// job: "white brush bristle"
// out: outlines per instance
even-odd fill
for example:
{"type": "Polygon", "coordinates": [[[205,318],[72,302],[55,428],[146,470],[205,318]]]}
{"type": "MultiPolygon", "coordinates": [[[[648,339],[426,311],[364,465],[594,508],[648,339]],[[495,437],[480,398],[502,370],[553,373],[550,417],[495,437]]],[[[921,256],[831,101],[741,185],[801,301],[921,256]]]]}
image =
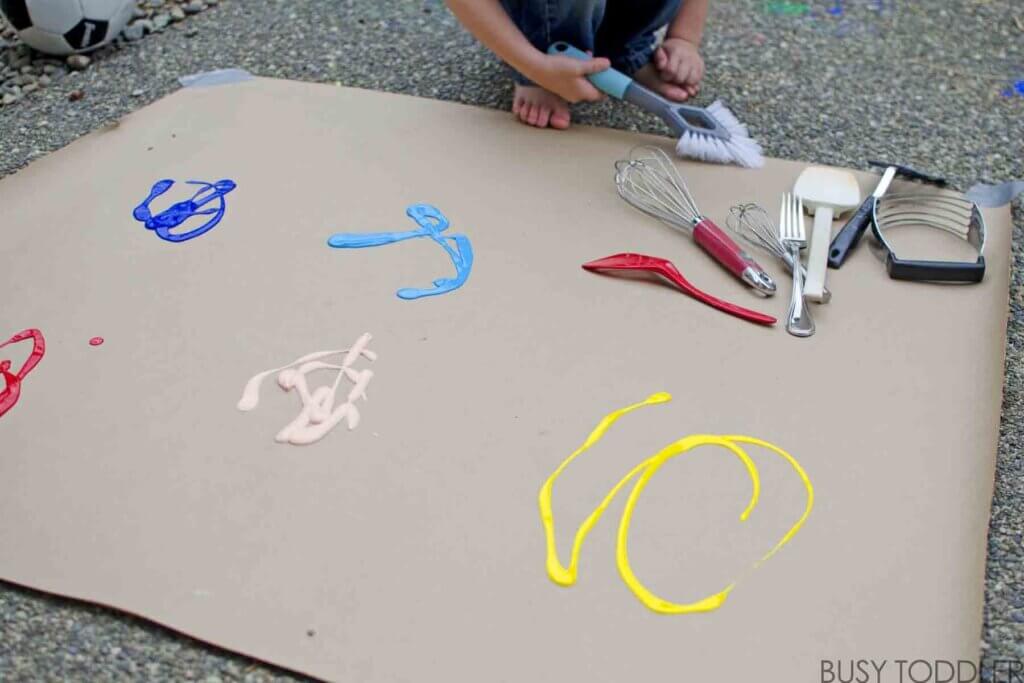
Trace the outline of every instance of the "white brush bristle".
{"type": "Polygon", "coordinates": [[[706,108],[707,113],[721,124],[729,133],[731,137],[728,141],[701,133],[688,132],[681,136],[677,144],[676,149],[678,155],[704,161],[720,163],[736,163],[747,168],[761,168],[764,164],[763,148],[750,137],[748,130],[719,99],[706,108]]]}

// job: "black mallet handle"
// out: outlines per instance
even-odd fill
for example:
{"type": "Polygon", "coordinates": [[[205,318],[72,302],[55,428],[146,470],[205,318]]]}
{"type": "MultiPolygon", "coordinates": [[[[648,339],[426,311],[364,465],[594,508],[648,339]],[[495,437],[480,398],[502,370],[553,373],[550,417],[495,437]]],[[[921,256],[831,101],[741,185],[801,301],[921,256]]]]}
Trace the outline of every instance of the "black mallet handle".
{"type": "Polygon", "coordinates": [[[840,268],[851,251],[856,245],[869,225],[871,220],[875,197],[870,194],[831,242],[828,257],[828,267],[835,269],[840,268]]]}

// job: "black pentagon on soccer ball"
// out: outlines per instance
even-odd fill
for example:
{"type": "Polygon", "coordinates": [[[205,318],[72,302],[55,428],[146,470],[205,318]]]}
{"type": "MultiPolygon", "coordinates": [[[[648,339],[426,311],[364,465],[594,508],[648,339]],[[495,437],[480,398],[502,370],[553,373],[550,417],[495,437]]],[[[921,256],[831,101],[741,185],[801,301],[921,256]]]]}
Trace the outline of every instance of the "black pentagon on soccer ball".
{"type": "Polygon", "coordinates": [[[0,0],[0,10],[7,18],[16,31],[21,31],[31,26],[31,20],[26,4],[26,0],[0,0]]]}
{"type": "Polygon", "coordinates": [[[64,34],[65,39],[75,50],[85,50],[98,45],[103,42],[106,36],[108,28],[108,22],[106,21],[87,19],[82,20],[74,27],[64,34]]]}

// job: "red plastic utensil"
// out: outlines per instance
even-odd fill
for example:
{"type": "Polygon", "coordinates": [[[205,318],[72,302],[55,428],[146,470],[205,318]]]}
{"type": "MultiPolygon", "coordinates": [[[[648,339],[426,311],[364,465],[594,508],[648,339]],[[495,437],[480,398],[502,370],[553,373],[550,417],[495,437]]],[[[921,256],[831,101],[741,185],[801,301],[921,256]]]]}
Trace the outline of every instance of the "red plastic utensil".
{"type": "Polygon", "coordinates": [[[774,317],[733,304],[713,296],[699,289],[687,280],[683,276],[673,263],[666,259],[635,253],[621,253],[602,258],[583,264],[582,268],[591,272],[608,271],[646,271],[662,276],[688,295],[712,307],[734,316],[757,324],[773,325],[778,321],[774,317]]]}

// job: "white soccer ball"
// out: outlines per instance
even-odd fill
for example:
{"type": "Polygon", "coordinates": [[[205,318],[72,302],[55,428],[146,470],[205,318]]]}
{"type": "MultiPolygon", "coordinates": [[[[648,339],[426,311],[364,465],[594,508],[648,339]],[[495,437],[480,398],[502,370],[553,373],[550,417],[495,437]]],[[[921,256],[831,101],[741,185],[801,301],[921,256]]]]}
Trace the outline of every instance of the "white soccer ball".
{"type": "Polygon", "coordinates": [[[106,44],[121,32],[132,17],[135,4],[134,0],[0,0],[0,11],[25,43],[36,50],[53,55],[65,55],[93,50],[106,44]]]}

